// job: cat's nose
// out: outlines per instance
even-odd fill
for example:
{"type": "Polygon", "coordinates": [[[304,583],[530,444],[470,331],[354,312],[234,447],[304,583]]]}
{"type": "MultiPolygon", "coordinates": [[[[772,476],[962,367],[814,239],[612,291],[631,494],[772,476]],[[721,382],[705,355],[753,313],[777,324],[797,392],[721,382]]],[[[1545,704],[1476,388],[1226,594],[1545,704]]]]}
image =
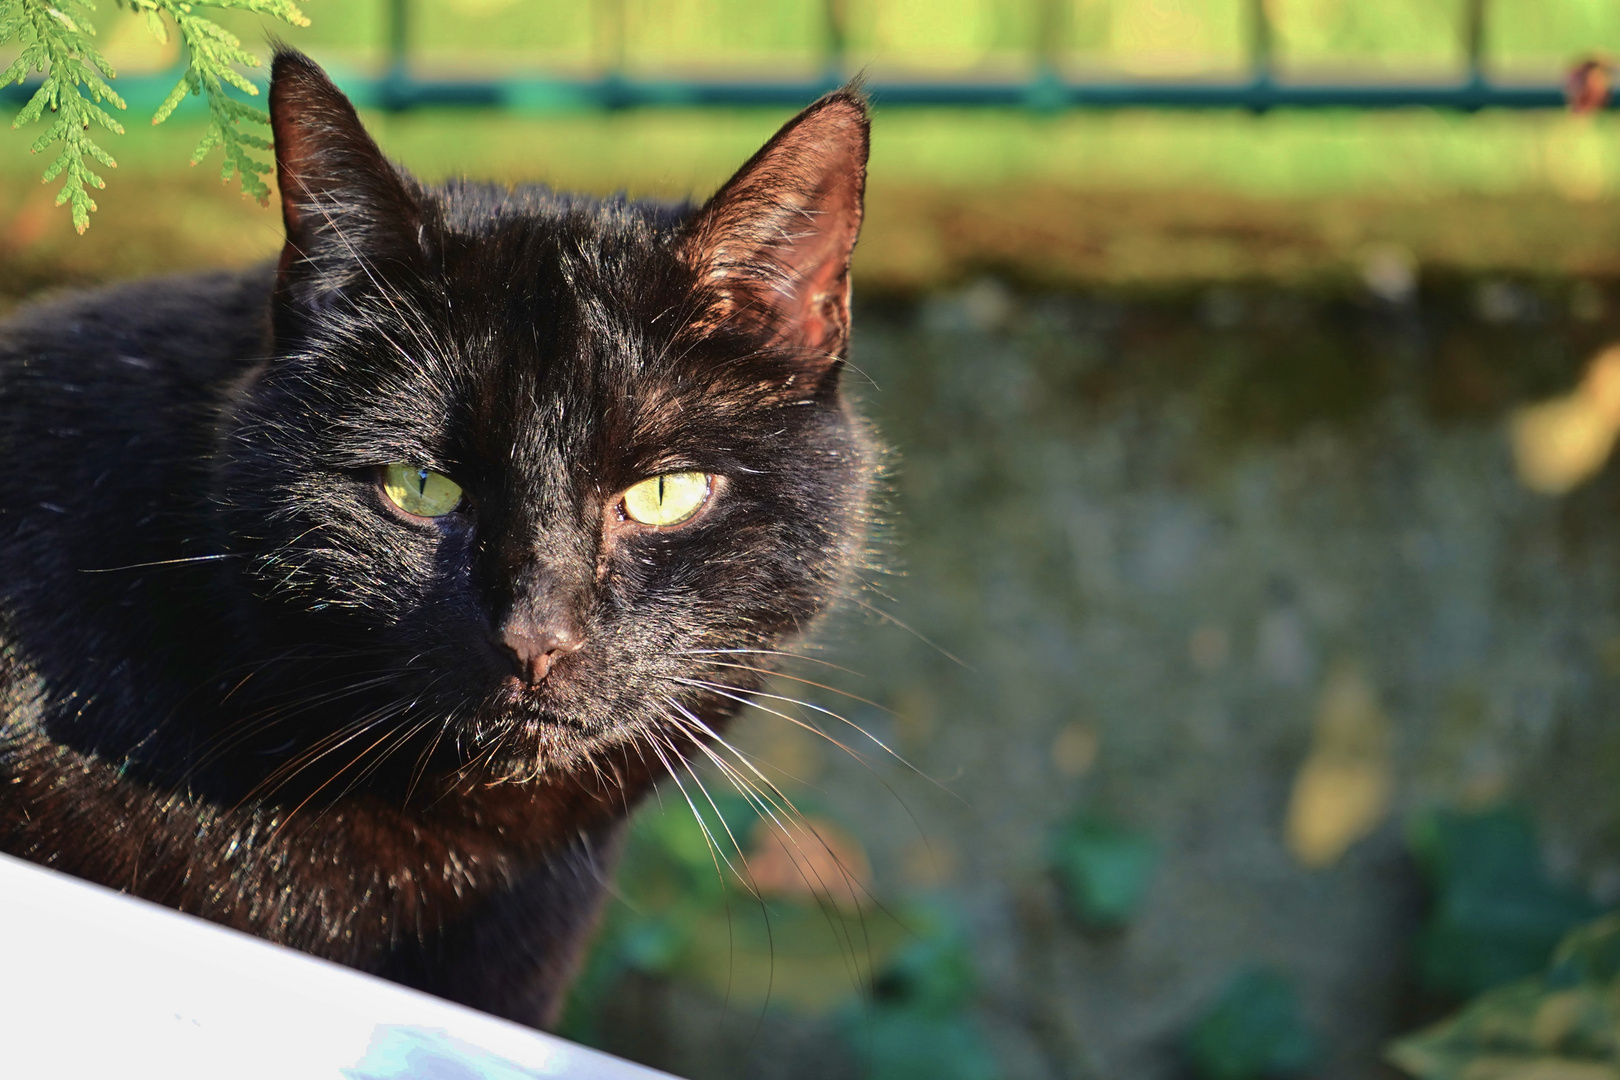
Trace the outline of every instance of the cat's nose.
{"type": "Polygon", "coordinates": [[[508,625],[499,633],[499,642],[515,661],[519,678],[529,686],[536,686],[547,677],[553,665],[561,658],[578,650],[583,644],[582,635],[567,627],[552,627],[537,629],[508,625]]]}

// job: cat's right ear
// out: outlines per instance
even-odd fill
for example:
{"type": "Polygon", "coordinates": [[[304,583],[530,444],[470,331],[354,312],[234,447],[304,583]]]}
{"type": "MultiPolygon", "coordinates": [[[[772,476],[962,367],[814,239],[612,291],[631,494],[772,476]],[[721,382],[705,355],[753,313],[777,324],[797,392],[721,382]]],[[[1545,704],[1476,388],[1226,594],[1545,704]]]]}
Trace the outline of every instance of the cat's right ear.
{"type": "Polygon", "coordinates": [[[286,239],[279,266],[276,292],[278,299],[309,310],[325,307],[350,290],[364,287],[393,265],[418,266],[423,260],[423,205],[415,185],[389,162],[364,128],[352,104],[313,61],[295,50],[279,49],[273,60],[269,105],[286,239]]]}

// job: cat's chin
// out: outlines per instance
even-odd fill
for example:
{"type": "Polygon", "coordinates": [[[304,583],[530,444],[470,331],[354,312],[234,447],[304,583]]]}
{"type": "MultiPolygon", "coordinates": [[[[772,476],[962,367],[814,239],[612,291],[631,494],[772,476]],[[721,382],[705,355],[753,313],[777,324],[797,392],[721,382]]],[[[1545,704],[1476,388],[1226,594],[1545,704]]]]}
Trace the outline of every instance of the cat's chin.
{"type": "Polygon", "coordinates": [[[670,738],[660,717],[640,714],[645,710],[572,702],[566,694],[547,693],[544,687],[532,688],[502,684],[475,714],[471,747],[459,771],[487,783],[548,782],[598,773],[608,759],[621,759],[627,754],[658,762],[661,756],[674,765],[670,738]]]}
{"type": "Polygon", "coordinates": [[[484,753],[474,755],[471,762],[458,771],[459,777],[480,786],[514,784],[550,785],[580,781],[620,788],[626,781],[626,764],[634,762],[633,772],[662,775],[678,765],[668,739],[638,725],[613,725],[586,731],[577,726],[513,727],[504,738],[497,736],[484,753]]]}

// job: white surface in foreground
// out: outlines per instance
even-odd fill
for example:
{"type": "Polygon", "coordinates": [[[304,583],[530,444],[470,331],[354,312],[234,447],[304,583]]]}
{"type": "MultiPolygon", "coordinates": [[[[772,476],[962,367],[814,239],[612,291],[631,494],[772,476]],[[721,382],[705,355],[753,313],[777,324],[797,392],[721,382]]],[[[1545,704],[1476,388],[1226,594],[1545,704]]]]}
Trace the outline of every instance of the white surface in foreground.
{"type": "Polygon", "coordinates": [[[522,1080],[536,1077],[602,1080],[651,1080],[662,1075],[577,1045],[11,858],[0,855],[0,1077],[10,1080],[153,1077],[180,1080],[522,1080]]]}

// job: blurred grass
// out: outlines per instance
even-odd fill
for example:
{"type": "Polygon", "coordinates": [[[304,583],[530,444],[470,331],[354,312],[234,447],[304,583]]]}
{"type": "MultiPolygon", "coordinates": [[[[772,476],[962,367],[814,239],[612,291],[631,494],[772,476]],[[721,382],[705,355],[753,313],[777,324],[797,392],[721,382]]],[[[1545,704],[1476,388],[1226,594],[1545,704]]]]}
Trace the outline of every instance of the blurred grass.
{"type": "MultiPolygon", "coordinates": [[[[1300,115],[1076,114],[1046,119],[1023,114],[884,112],[876,118],[869,215],[856,267],[863,290],[915,292],[989,273],[1044,287],[1256,280],[1316,285],[1355,283],[1369,251],[1393,246],[1409,252],[1424,271],[1507,272],[1547,276],[1620,276],[1620,213],[1610,196],[1620,187],[1620,121],[1539,115],[1300,115]]],[[[198,133],[193,125],[173,123],[119,140],[118,161],[90,234],[76,238],[24,151],[25,132],[0,134],[0,304],[50,283],[78,283],[269,257],[279,246],[279,218],[217,183],[211,163],[190,170],[183,164],[198,133]]],[[[785,117],[768,109],[726,112],[524,118],[441,112],[367,118],[386,150],[430,180],[460,174],[503,180],[539,179],[565,189],[670,197],[700,196],[722,181],[785,117]]]]}

